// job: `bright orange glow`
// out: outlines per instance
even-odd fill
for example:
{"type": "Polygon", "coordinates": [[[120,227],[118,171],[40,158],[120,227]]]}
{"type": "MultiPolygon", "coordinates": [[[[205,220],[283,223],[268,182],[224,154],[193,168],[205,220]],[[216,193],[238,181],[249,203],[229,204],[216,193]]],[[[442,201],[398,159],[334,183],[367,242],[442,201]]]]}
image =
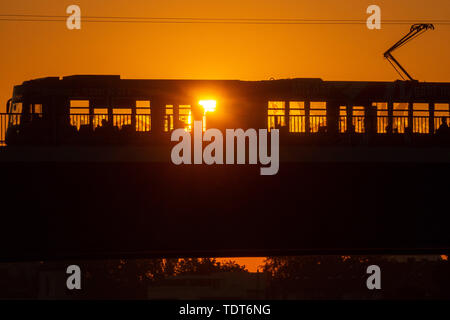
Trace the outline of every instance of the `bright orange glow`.
{"type": "Polygon", "coordinates": [[[216,108],[216,100],[200,100],[199,103],[199,105],[203,106],[205,114],[207,112],[214,112],[216,108]]]}

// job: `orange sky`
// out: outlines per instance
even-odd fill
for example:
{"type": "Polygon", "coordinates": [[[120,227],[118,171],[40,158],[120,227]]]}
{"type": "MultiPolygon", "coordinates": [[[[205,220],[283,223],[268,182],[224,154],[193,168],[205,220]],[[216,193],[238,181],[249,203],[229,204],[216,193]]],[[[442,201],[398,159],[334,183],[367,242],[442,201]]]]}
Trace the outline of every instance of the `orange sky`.
{"type": "Polygon", "coordinates": [[[232,257],[228,258],[229,257],[225,258],[217,258],[217,261],[224,263],[230,261],[230,260],[235,262],[241,265],[244,265],[247,270],[251,272],[258,272],[256,271],[262,272],[263,270],[262,266],[264,265],[264,260],[267,258],[263,257],[244,257],[240,258],[236,257],[232,257]]]}
{"type": "MultiPolygon", "coordinates": [[[[127,78],[182,78],[247,79],[251,80],[290,77],[320,77],[326,80],[395,80],[397,76],[390,65],[382,58],[382,53],[408,30],[408,25],[384,25],[382,30],[369,30],[363,25],[344,26],[328,25],[266,25],[106,24],[84,23],[79,31],[67,30],[64,22],[10,22],[0,21],[0,37],[3,42],[0,63],[0,101],[2,110],[12,90],[12,86],[30,78],[76,74],[119,74],[127,78]]],[[[450,19],[450,0],[397,0],[393,1],[337,0],[304,1],[300,0],[232,0],[222,1],[200,0],[168,0],[162,1],[140,0],[127,1],[123,0],[17,0],[0,2],[0,13],[64,15],[67,5],[79,4],[83,15],[100,16],[200,17],[207,18],[278,18],[367,19],[366,9],[369,4],[378,4],[382,10],[382,19],[450,19]]],[[[423,81],[449,81],[450,61],[450,25],[438,25],[436,30],[427,33],[397,51],[396,56],[414,77],[423,81]]]]}
{"type": "MultiPolygon", "coordinates": [[[[409,29],[409,25],[383,25],[382,30],[368,30],[365,25],[230,25],[212,24],[108,24],[84,23],[81,30],[68,30],[63,22],[12,22],[0,21],[0,38],[2,42],[0,65],[0,111],[4,112],[6,101],[11,95],[13,85],[31,78],[77,74],[119,74],[124,78],[195,78],[256,80],[261,79],[295,77],[319,77],[325,80],[394,80],[399,77],[381,55],[387,48],[401,38],[409,29]]],[[[367,19],[366,8],[371,4],[378,4],[382,10],[382,18],[389,19],[427,19],[450,19],[450,0],[444,0],[314,0],[166,0],[162,1],[140,0],[17,0],[0,2],[0,14],[26,14],[65,15],[67,5],[76,4],[81,7],[82,15],[93,16],[195,17],[202,18],[285,18],[332,19],[367,19]]],[[[415,78],[424,81],[450,81],[450,25],[437,25],[436,30],[428,32],[394,54],[415,78]]]]}

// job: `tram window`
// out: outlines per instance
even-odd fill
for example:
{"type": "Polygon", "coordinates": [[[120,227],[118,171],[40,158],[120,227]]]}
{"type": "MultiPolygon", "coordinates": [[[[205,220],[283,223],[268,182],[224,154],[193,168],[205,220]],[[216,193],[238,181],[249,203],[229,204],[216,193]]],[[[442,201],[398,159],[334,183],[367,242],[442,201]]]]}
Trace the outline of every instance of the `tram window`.
{"type": "Polygon", "coordinates": [[[22,111],[22,103],[20,102],[16,102],[11,105],[9,119],[9,125],[19,125],[20,123],[20,119],[22,111]]]}
{"type": "Polygon", "coordinates": [[[149,109],[150,107],[150,101],[148,100],[140,100],[136,101],[136,108],[139,109],[149,109]]]}
{"type": "Polygon", "coordinates": [[[408,103],[394,103],[393,106],[393,112],[394,116],[407,116],[408,114],[408,103]]]}
{"type": "Polygon", "coordinates": [[[326,102],[311,102],[310,105],[310,128],[311,132],[318,132],[320,127],[324,127],[327,125],[326,112],[326,102]]]}
{"type": "Polygon", "coordinates": [[[312,112],[314,110],[317,115],[325,115],[326,113],[326,102],[319,102],[315,101],[317,102],[310,102],[310,108],[312,112]]]}
{"type": "Polygon", "coordinates": [[[34,107],[34,113],[42,113],[42,104],[35,104],[34,107]]]}
{"type": "Polygon", "coordinates": [[[174,129],[173,114],[173,105],[166,105],[165,112],[165,116],[164,131],[167,132],[168,132],[174,129]]]}
{"type": "Polygon", "coordinates": [[[442,116],[450,116],[450,113],[449,104],[443,103],[436,103],[435,106],[435,115],[442,116]]]}
{"type": "MultiPolygon", "coordinates": [[[[186,131],[191,131],[191,105],[179,105],[179,115],[178,120],[179,122],[177,126],[180,127],[184,127],[186,131]]],[[[165,109],[164,124],[164,131],[169,132],[175,128],[174,111],[174,105],[166,105],[165,109]]],[[[205,125],[205,118],[203,118],[203,125],[205,125]]]]}
{"type": "Polygon", "coordinates": [[[22,103],[20,102],[15,102],[17,103],[13,103],[10,110],[10,113],[19,114],[23,113],[22,112],[22,103]]]}
{"type": "Polygon", "coordinates": [[[102,126],[102,121],[104,120],[108,121],[108,109],[106,108],[94,108],[93,125],[94,128],[102,126]]]}
{"type": "Polygon", "coordinates": [[[89,113],[89,108],[71,108],[70,110],[70,114],[75,115],[88,115],[89,113]]]}
{"type": "MultiPolygon", "coordinates": [[[[442,119],[443,117],[448,118],[450,115],[450,104],[444,103],[436,103],[435,105],[434,122],[434,126],[436,131],[440,126],[442,123],[442,119]]],[[[447,121],[447,125],[449,123],[448,119],[447,121]]]]}
{"type": "Polygon", "coordinates": [[[130,116],[132,113],[132,109],[130,108],[114,108],[113,110],[113,114],[117,114],[118,115],[122,114],[127,115],[129,114],[130,116]]]}
{"type": "Polygon", "coordinates": [[[352,124],[354,127],[355,132],[360,133],[364,133],[365,131],[365,124],[364,126],[365,118],[365,110],[364,106],[355,106],[353,107],[352,120],[352,124]]]}
{"type": "Polygon", "coordinates": [[[148,100],[138,100],[140,101],[136,101],[136,131],[141,132],[146,132],[151,131],[151,102],[148,100]]]}
{"type": "Polygon", "coordinates": [[[388,103],[386,102],[376,102],[372,104],[376,108],[377,114],[377,133],[387,133],[388,119],[388,103]]]}
{"type": "Polygon", "coordinates": [[[286,125],[285,122],[285,102],[283,101],[269,101],[268,104],[268,128],[269,132],[271,128],[278,128],[286,125]]]}
{"type": "Polygon", "coordinates": [[[36,118],[42,118],[42,104],[34,104],[32,105],[32,109],[33,117],[36,118]]]}
{"type": "Polygon", "coordinates": [[[113,125],[118,127],[119,129],[123,127],[122,126],[131,124],[131,118],[132,110],[129,108],[114,108],[113,111],[113,125]]]}
{"type": "Polygon", "coordinates": [[[376,107],[377,112],[377,116],[387,116],[388,114],[388,106],[387,102],[377,102],[373,103],[373,106],[376,107]]]}
{"type": "Polygon", "coordinates": [[[89,113],[89,100],[71,100],[70,103],[70,121],[71,125],[77,127],[78,131],[79,130],[81,125],[88,125],[90,120],[89,113]]]}
{"type": "Polygon", "coordinates": [[[428,120],[429,114],[429,107],[428,103],[413,103],[413,132],[418,133],[428,133],[429,131],[429,124],[428,120]]]}
{"type": "Polygon", "coordinates": [[[404,133],[406,128],[408,127],[408,103],[394,103],[393,106],[393,130],[399,133],[404,133]]]}
{"type": "Polygon", "coordinates": [[[413,106],[413,112],[414,116],[428,116],[429,114],[429,107],[428,103],[414,103],[413,106]]]}
{"type": "Polygon", "coordinates": [[[70,103],[70,114],[72,115],[76,114],[80,115],[84,114],[87,115],[89,114],[89,101],[87,100],[71,100],[70,103]]]}
{"type": "Polygon", "coordinates": [[[340,106],[339,109],[339,132],[341,133],[345,133],[347,130],[347,113],[346,106],[340,106]]]}
{"type": "Polygon", "coordinates": [[[365,110],[364,106],[354,106],[353,109],[353,116],[364,116],[365,114],[365,110]]]}
{"type": "Polygon", "coordinates": [[[291,101],[289,104],[289,132],[305,132],[305,115],[304,102],[302,101],[291,101]]]}
{"type": "Polygon", "coordinates": [[[302,101],[291,101],[289,104],[290,113],[288,114],[293,115],[304,115],[304,102],[302,101]]]}
{"type": "Polygon", "coordinates": [[[70,105],[71,113],[76,114],[81,114],[78,110],[88,111],[86,112],[89,113],[89,100],[70,100],[70,105]],[[74,112],[72,112],[72,108],[74,112]]]}
{"type": "Polygon", "coordinates": [[[189,105],[180,105],[179,108],[179,120],[185,124],[185,127],[186,131],[191,131],[192,127],[191,121],[191,106],[189,105]]]}

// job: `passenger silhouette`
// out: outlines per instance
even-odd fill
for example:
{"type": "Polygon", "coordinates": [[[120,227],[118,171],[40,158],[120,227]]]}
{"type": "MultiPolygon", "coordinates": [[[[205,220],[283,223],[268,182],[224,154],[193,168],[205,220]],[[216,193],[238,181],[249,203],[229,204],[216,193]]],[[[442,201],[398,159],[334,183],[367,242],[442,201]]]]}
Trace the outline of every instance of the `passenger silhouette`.
{"type": "Polygon", "coordinates": [[[114,131],[114,127],[111,121],[109,121],[106,119],[102,119],[100,127],[97,127],[97,129],[101,129],[99,130],[106,132],[110,132],[114,131]]]}
{"type": "Polygon", "coordinates": [[[449,129],[449,127],[447,123],[447,117],[442,117],[441,120],[441,124],[437,130],[437,133],[443,134],[448,133],[449,129]]]}
{"type": "Polygon", "coordinates": [[[393,129],[391,125],[388,125],[385,127],[386,133],[391,134],[389,133],[393,133],[393,129]]]}
{"type": "Polygon", "coordinates": [[[114,126],[112,122],[107,120],[108,119],[102,119],[101,124],[101,126],[97,126],[95,129],[95,133],[100,140],[105,142],[106,143],[111,143],[114,139],[117,133],[117,127],[114,126]]]}

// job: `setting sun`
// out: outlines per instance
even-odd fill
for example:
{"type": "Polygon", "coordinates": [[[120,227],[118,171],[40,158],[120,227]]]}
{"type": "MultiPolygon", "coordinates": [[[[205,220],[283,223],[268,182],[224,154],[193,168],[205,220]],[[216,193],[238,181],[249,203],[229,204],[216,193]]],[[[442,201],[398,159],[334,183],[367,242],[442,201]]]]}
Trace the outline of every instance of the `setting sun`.
{"type": "Polygon", "coordinates": [[[207,112],[214,112],[216,108],[216,101],[214,100],[200,100],[199,103],[199,105],[203,106],[205,114],[207,112]]]}

